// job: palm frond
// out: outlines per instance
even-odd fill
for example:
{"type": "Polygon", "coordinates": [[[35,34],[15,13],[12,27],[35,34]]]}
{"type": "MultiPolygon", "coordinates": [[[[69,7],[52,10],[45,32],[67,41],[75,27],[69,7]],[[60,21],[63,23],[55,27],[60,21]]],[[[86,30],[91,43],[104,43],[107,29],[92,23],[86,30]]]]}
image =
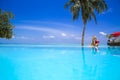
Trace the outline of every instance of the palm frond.
{"type": "Polygon", "coordinates": [[[96,18],[95,11],[100,14],[101,13],[107,10],[108,8],[106,3],[105,0],[70,0],[65,4],[65,8],[66,8],[70,7],[70,12],[71,12],[73,16],[73,20],[74,20],[78,19],[80,14],[82,15],[82,19],[84,24],[86,24],[88,20],[91,20],[93,18],[96,24],[97,24],[97,19],[96,18]]]}
{"type": "Polygon", "coordinates": [[[75,0],[69,0],[64,6],[65,9],[72,5],[74,2],[75,4],[75,0]]]}

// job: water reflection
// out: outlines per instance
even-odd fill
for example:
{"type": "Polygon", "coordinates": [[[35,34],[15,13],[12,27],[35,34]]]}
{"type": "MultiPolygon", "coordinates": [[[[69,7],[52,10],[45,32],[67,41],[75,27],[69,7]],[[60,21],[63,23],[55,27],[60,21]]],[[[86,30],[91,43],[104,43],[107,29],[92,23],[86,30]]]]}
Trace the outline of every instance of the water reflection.
{"type": "MultiPolygon", "coordinates": [[[[94,77],[98,75],[96,74],[97,72],[97,65],[96,64],[92,65],[88,65],[86,61],[87,60],[85,54],[87,55],[89,53],[86,53],[86,51],[87,49],[83,47],[81,48],[82,54],[82,56],[83,66],[81,74],[82,72],[82,80],[97,80],[95,78],[97,77],[94,77]]],[[[97,52],[93,47],[92,50],[92,54],[96,54],[97,52]]]]}
{"type": "Polygon", "coordinates": [[[109,54],[116,55],[120,56],[120,47],[108,47],[108,50],[109,54]]]}
{"type": "Polygon", "coordinates": [[[93,48],[91,48],[91,54],[94,55],[98,55],[96,54],[103,55],[119,55],[120,57],[120,47],[114,47],[116,46],[113,47],[109,46],[107,47],[100,47],[98,51],[97,51],[93,48]]]}
{"type": "Polygon", "coordinates": [[[81,48],[82,54],[83,65],[86,66],[85,56],[84,47],[81,48]]]}
{"type": "Polygon", "coordinates": [[[91,48],[92,52],[93,55],[97,54],[97,50],[96,52],[95,48],[91,48]]]}

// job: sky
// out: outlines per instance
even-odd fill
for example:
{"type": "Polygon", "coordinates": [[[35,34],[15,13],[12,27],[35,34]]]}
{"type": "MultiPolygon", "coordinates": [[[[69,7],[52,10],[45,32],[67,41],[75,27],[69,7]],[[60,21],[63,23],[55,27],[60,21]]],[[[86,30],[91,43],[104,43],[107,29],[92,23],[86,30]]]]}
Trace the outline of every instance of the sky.
{"type": "MultiPolygon", "coordinates": [[[[71,14],[69,9],[64,9],[64,7],[65,3],[69,0],[0,0],[0,8],[5,11],[10,11],[14,14],[14,18],[11,21],[12,23],[15,27],[13,31],[14,34],[12,39],[7,40],[2,38],[0,39],[0,43],[20,43],[39,44],[80,44],[81,42],[81,36],[83,24],[81,17],[81,15],[78,20],[74,21],[72,19],[72,14],[71,14]]],[[[90,44],[92,38],[95,34],[100,41],[100,44],[106,44],[107,38],[99,33],[100,32],[104,32],[108,34],[110,34],[117,31],[120,31],[120,15],[119,17],[120,11],[120,4],[119,6],[120,0],[106,0],[108,6],[108,10],[107,11],[102,13],[103,14],[96,14],[97,20],[97,24],[95,24],[94,20],[88,22],[86,26],[85,39],[85,44],[90,44]]]]}

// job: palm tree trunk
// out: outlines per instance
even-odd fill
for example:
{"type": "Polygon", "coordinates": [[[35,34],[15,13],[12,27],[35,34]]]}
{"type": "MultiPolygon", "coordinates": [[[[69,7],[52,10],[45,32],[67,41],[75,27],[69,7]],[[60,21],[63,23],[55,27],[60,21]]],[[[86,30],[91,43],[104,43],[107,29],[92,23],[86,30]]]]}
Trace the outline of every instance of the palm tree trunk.
{"type": "Polygon", "coordinates": [[[85,23],[83,29],[82,34],[82,38],[81,45],[84,46],[84,37],[86,28],[86,24],[85,23]]]}

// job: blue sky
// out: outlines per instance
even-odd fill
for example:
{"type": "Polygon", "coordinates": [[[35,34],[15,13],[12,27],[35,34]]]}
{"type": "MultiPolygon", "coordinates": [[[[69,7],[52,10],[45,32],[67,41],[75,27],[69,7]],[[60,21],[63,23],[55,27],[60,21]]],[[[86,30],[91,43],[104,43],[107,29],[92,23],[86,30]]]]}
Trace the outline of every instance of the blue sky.
{"type": "MultiPolygon", "coordinates": [[[[13,25],[15,26],[14,31],[14,35],[12,39],[8,40],[4,39],[0,39],[0,42],[3,43],[23,43],[42,44],[80,44],[81,42],[81,35],[83,24],[81,18],[81,16],[78,20],[74,21],[72,19],[72,15],[69,10],[70,9],[64,9],[64,5],[68,0],[26,0],[1,0],[0,3],[0,8],[6,11],[10,11],[14,13],[15,17],[12,20],[13,25]]],[[[101,44],[106,43],[106,37],[98,33],[100,32],[104,32],[108,34],[118,31],[120,31],[120,15],[119,17],[120,11],[120,7],[119,5],[120,1],[118,0],[110,1],[112,0],[106,0],[106,1],[108,5],[108,11],[107,11],[102,14],[96,14],[98,24],[95,24],[94,21],[90,21],[88,22],[85,36],[85,43],[88,44],[92,41],[91,40],[92,36],[96,35],[100,41],[101,44]]]]}

